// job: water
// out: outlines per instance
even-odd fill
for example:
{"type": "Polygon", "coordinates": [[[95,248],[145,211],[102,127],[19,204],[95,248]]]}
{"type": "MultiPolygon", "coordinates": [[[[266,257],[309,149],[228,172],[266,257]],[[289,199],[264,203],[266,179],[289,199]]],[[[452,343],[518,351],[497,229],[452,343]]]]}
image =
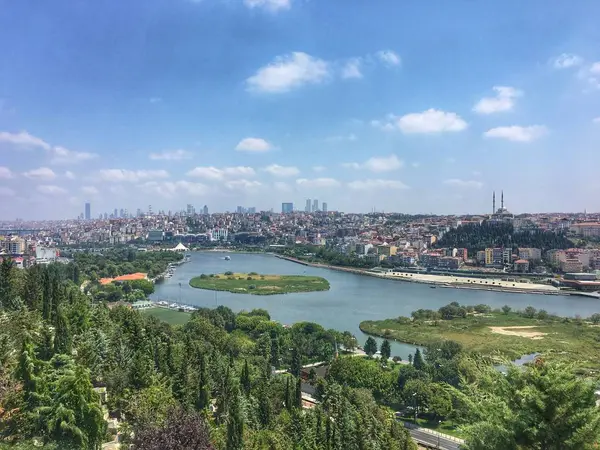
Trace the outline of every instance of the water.
{"type": "MultiPolygon", "coordinates": [[[[359,330],[359,323],[364,320],[377,320],[402,316],[409,316],[411,312],[420,308],[435,309],[454,301],[467,305],[486,304],[497,309],[507,304],[515,309],[522,309],[529,305],[562,316],[587,316],[600,311],[600,301],[585,297],[527,294],[516,294],[479,290],[444,288],[430,289],[428,285],[376,278],[338,271],[304,266],[277,258],[272,255],[206,252],[194,252],[189,262],[177,268],[173,277],[156,286],[156,291],[151,298],[185,303],[196,306],[210,307],[225,305],[236,311],[263,308],[269,311],[272,319],[287,325],[302,321],[316,322],[327,328],[351,331],[362,346],[368,337],[359,330]],[[300,275],[305,274],[325,277],[331,284],[330,291],[264,296],[219,292],[190,288],[189,279],[204,273],[222,273],[229,270],[235,272],[255,272],[265,274],[300,275]],[[232,258],[228,262],[223,258],[228,255],[232,258]]],[[[392,342],[392,354],[406,359],[409,353],[414,353],[414,346],[392,342]]]]}

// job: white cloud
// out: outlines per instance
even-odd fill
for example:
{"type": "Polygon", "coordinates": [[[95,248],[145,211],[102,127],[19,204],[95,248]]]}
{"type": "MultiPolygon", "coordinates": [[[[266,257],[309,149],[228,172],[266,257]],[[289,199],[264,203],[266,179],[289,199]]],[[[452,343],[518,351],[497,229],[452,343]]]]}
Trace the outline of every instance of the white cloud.
{"type": "Polygon", "coordinates": [[[13,173],[9,168],[0,166],[0,179],[10,179],[14,178],[14,174],[13,173]]]}
{"type": "Polygon", "coordinates": [[[282,166],[277,164],[273,164],[264,168],[263,170],[269,173],[274,176],[279,177],[286,177],[297,176],[300,172],[299,168],[292,166],[282,166]]]}
{"type": "Polygon", "coordinates": [[[97,195],[99,192],[97,188],[93,186],[83,186],[81,189],[81,190],[84,194],[91,195],[97,195]]]}
{"type": "Polygon", "coordinates": [[[250,189],[254,189],[262,186],[262,183],[254,180],[238,179],[240,180],[233,180],[227,181],[223,184],[227,189],[235,191],[240,191],[244,192],[246,190],[250,189]]]}
{"type": "Polygon", "coordinates": [[[269,142],[261,138],[249,137],[243,139],[239,142],[235,148],[236,151],[240,151],[254,153],[261,153],[270,151],[273,147],[269,142]]]}
{"type": "Polygon", "coordinates": [[[37,187],[37,191],[42,194],[47,195],[63,195],[69,192],[65,189],[61,187],[54,185],[40,185],[38,186],[37,187]]]}
{"type": "Polygon", "coordinates": [[[396,127],[393,123],[389,122],[385,122],[378,120],[372,120],[370,123],[373,127],[377,128],[383,131],[392,131],[396,129],[396,127]]]}
{"type": "Polygon", "coordinates": [[[296,180],[296,185],[300,187],[315,188],[321,188],[336,187],[340,186],[340,182],[335,179],[331,178],[319,178],[311,179],[301,178],[296,180]]]}
{"type": "Polygon", "coordinates": [[[401,168],[404,166],[404,162],[399,159],[396,155],[392,154],[386,157],[373,157],[362,163],[353,162],[341,164],[346,168],[359,169],[363,169],[368,170],[374,172],[384,172],[393,171],[401,168]]]}
{"type": "Polygon", "coordinates": [[[322,166],[313,166],[312,169],[313,171],[318,172],[322,172],[326,170],[326,167],[322,166]]]}
{"type": "Polygon", "coordinates": [[[450,179],[446,179],[443,183],[450,186],[461,188],[479,189],[483,186],[482,182],[475,180],[450,179]]]}
{"type": "Polygon", "coordinates": [[[397,124],[400,129],[403,133],[427,133],[450,132],[455,132],[465,130],[468,125],[459,115],[453,112],[446,112],[434,109],[429,109],[421,113],[411,113],[403,116],[398,119],[397,124]]]}
{"type": "Polygon", "coordinates": [[[64,175],[67,179],[72,180],[74,180],[76,178],[74,173],[70,171],[66,171],[64,175]]]}
{"type": "Polygon", "coordinates": [[[287,183],[283,182],[274,182],[273,185],[274,189],[281,192],[289,192],[291,191],[291,187],[287,183]]]}
{"type": "Polygon", "coordinates": [[[210,188],[204,184],[200,183],[191,182],[183,180],[173,182],[169,181],[148,181],[137,186],[141,190],[149,194],[159,195],[165,198],[172,198],[178,195],[182,195],[201,196],[206,195],[210,192],[210,188]]]}
{"type": "Polygon", "coordinates": [[[597,117],[592,120],[593,123],[596,123],[600,124],[600,117],[597,117]]]}
{"type": "Polygon", "coordinates": [[[272,12],[276,12],[282,10],[290,9],[291,5],[291,0],[244,0],[244,4],[249,8],[262,8],[272,12]]]}
{"type": "Polygon", "coordinates": [[[352,134],[345,135],[341,135],[331,136],[325,139],[326,142],[342,142],[347,141],[352,142],[357,140],[357,136],[355,134],[351,133],[352,134]]]}
{"type": "Polygon", "coordinates": [[[375,179],[368,179],[364,180],[358,180],[347,183],[348,187],[353,190],[368,190],[391,189],[408,189],[409,187],[400,181],[395,180],[375,179]]]}
{"type": "Polygon", "coordinates": [[[139,182],[147,179],[156,178],[169,178],[169,173],[164,170],[139,170],[135,171],[123,169],[105,169],[99,171],[100,178],[105,181],[116,182],[139,182]]]}
{"type": "Polygon", "coordinates": [[[541,137],[547,133],[547,127],[539,125],[535,125],[533,126],[509,126],[492,128],[484,133],[484,137],[504,139],[517,142],[530,142],[541,137]]]}
{"type": "Polygon", "coordinates": [[[51,149],[52,158],[51,161],[52,164],[62,165],[69,164],[76,164],[80,162],[86,161],[97,158],[99,156],[94,153],[72,151],[60,146],[56,146],[51,149]]]}
{"type": "Polygon", "coordinates": [[[396,66],[401,64],[401,59],[398,54],[391,50],[384,50],[377,52],[376,55],[381,61],[390,66],[396,66]]]}
{"type": "Polygon", "coordinates": [[[344,64],[342,68],[341,73],[342,78],[347,79],[359,79],[364,77],[361,71],[361,65],[362,63],[360,58],[352,58],[344,64]]]}
{"type": "Polygon", "coordinates": [[[599,61],[592,64],[589,70],[592,74],[595,74],[600,75],[600,61],[599,61]]]}
{"type": "Polygon", "coordinates": [[[229,178],[255,176],[255,171],[253,168],[245,166],[227,167],[220,169],[212,166],[202,167],[200,166],[193,169],[186,174],[189,176],[203,178],[209,180],[213,180],[217,181],[229,178]]]}
{"type": "Polygon", "coordinates": [[[38,180],[42,180],[46,181],[55,179],[56,175],[52,169],[45,167],[40,168],[31,170],[24,173],[23,175],[31,179],[38,180]]]}
{"type": "Polygon", "coordinates": [[[30,134],[26,131],[22,131],[18,133],[0,132],[0,143],[5,143],[17,146],[28,147],[38,147],[47,150],[49,150],[51,147],[47,142],[30,134]]]}
{"type": "Polygon", "coordinates": [[[509,111],[513,109],[516,98],[521,96],[522,92],[512,87],[502,86],[494,86],[492,90],[496,91],[496,97],[486,97],[481,99],[473,108],[474,111],[480,114],[490,114],[498,112],[509,111]]]}
{"type": "Polygon", "coordinates": [[[562,53],[562,54],[552,60],[552,63],[555,69],[564,69],[579,65],[584,61],[580,56],[573,54],[566,53],[562,53]]]}
{"type": "Polygon", "coordinates": [[[16,193],[13,189],[6,187],[0,186],[0,197],[12,197],[16,195],[16,193]]]}
{"type": "Polygon", "coordinates": [[[272,63],[259,69],[256,74],[247,79],[248,90],[256,92],[273,93],[283,93],[307,84],[317,84],[322,82],[329,78],[331,74],[329,64],[325,61],[302,52],[294,52],[294,53],[277,57],[272,63]]]}
{"type": "Polygon", "coordinates": [[[152,160],[158,160],[177,161],[187,159],[191,159],[192,153],[182,149],[178,149],[176,150],[169,150],[158,153],[151,153],[148,157],[152,160]]]}

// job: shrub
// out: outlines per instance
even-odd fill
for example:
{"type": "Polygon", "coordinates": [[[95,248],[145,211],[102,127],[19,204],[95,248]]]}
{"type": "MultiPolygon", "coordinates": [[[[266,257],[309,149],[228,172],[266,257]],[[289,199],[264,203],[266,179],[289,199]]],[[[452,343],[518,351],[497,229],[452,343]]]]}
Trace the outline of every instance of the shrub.
{"type": "Polygon", "coordinates": [[[247,275],[251,276],[255,276],[259,274],[255,272],[251,272],[247,275]]]}
{"type": "Polygon", "coordinates": [[[212,278],[216,275],[213,274],[210,274],[209,277],[212,278]]]}
{"type": "Polygon", "coordinates": [[[209,277],[205,274],[201,274],[200,277],[201,279],[205,279],[209,277]]]}
{"type": "Polygon", "coordinates": [[[224,274],[224,275],[229,276],[233,275],[233,272],[231,271],[226,271],[224,274]]]}
{"type": "Polygon", "coordinates": [[[251,285],[248,286],[248,289],[253,290],[251,289],[256,289],[256,285],[251,284],[251,285]]]}
{"type": "Polygon", "coordinates": [[[248,276],[247,279],[248,281],[249,279],[249,281],[253,279],[252,276],[248,276]]]}

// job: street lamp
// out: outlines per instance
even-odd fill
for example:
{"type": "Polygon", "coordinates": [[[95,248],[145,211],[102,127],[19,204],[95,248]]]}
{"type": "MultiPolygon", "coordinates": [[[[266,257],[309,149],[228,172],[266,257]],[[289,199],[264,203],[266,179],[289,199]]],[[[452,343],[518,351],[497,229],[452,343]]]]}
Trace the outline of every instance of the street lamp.
{"type": "MultiPolygon", "coordinates": [[[[440,432],[438,431],[438,437],[437,435],[438,439],[437,448],[439,450],[440,448],[440,434],[439,434],[440,432]]],[[[442,427],[441,426],[441,422],[443,421],[439,420],[438,422],[439,424],[438,428],[442,427]]]]}
{"type": "Polygon", "coordinates": [[[417,400],[416,396],[417,394],[416,392],[412,394],[414,406],[414,420],[416,426],[417,424],[417,400]]]}

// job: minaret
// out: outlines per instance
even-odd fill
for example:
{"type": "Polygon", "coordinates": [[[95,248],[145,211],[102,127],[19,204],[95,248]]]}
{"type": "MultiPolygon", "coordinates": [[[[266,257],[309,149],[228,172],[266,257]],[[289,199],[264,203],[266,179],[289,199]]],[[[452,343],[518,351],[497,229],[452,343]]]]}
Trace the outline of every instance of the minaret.
{"type": "Polygon", "coordinates": [[[503,189],[501,192],[501,210],[504,211],[503,195],[503,189]]]}
{"type": "Polygon", "coordinates": [[[496,211],[495,206],[495,191],[493,191],[493,209],[492,214],[495,214],[496,211]]]}

